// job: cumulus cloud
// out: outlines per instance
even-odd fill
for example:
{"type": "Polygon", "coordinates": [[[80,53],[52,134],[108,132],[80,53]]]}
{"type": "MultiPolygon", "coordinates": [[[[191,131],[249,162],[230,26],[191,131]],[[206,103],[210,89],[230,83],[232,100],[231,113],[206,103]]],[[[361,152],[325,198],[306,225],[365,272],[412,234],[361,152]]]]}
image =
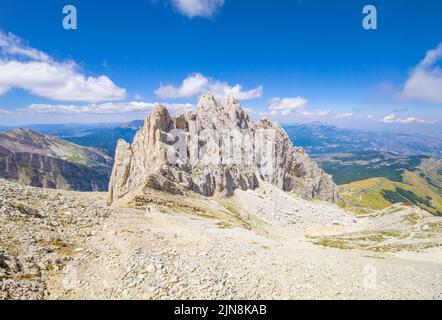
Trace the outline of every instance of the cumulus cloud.
{"type": "Polygon", "coordinates": [[[269,111],[271,115],[289,115],[296,112],[303,111],[308,104],[308,100],[299,96],[292,98],[274,98],[269,101],[268,106],[269,111]]]}
{"type": "Polygon", "coordinates": [[[437,122],[437,120],[425,120],[420,118],[414,117],[401,118],[396,116],[395,114],[391,114],[386,116],[382,119],[382,122],[387,123],[396,123],[405,124],[418,123],[422,123],[433,124],[437,122]]]}
{"type": "Polygon", "coordinates": [[[349,119],[353,118],[354,114],[352,113],[344,113],[338,114],[334,111],[330,109],[312,109],[308,108],[309,100],[300,96],[295,97],[277,98],[271,99],[268,104],[268,113],[264,113],[261,115],[276,117],[284,116],[297,115],[308,118],[322,118],[349,119]]]}
{"type": "Polygon", "coordinates": [[[371,114],[366,114],[358,112],[337,112],[331,109],[315,109],[309,108],[309,100],[299,96],[298,97],[286,98],[274,98],[269,101],[268,106],[268,112],[260,113],[260,116],[270,117],[279,119],[290,120],[295,118],[289,116],[294,116],[298,119],[301,117],[311,120],[320,119],[336,120],[341,121],[378,121],[386,123],[409,124],[417,123],[424,124],[434,124],[438,122],[438,120],[428,120],[413,116],[407,117],[399,117],[395,114],[375,116],[371,114]]]}
{"type": "Polygon", "coordinates": [[[25,43],[19,38],[12,34],[6,34],[0,30],[0,95],[5,94],[9,89],[18,88],[26,90],[37,96],[60,101],[80,101],[89,102],[112,101],[123,100],[126,95],[125,89],[119,88],[106,76],[95,77],[87,76],[80,72],[79,67],[74,61],[57,61],[45,53],[31,47],[25,43]]]}
{"type": "Polygon", "coordinates": [[[177,11],[189,18],[200,17],[208,18],[212,17],[222,8],[224,4],[224,0],[172,0],[172,4],[177,11]]]}
{"type": "Polygon", "coordinates": [[[200,73],[196,73],[183,80],[180,86],[166,85],[162,85],[154,92],[157,96],[163,99],[189,98],[206,93],[207,91],[211,91],[215,97],[219,98],[230,95],[240,100],[246,100],[263,97],[263,87],[261,86],[250,90],[244,91],[242,86],[238,84],[233,86],[229,85],[228,83],[212,79],[203,75],[200,73]]]}
{"type": "MultiPolygon", "coordinates": [[[[24,113],[47,114],[116,114],[139,113],[148,113],[152,111],[158,103],[133,101],[131,102],[110,102],[98,104],[94,103],[85,105],[62,105],[40,104],[33,104],[26,108],[17,111],[24,113]]],[[[191,104],[165,104],[171,114],[180,114],[191,110],[194,106],[191,104]]]]}
{"type": "Polygon", "coordinates": [[[399,96],[404,99],[411,100],[419,100],[432,103],[442,103],[442,72],[441,68],[437,66],[437,63],[442,60],[442,42],[434,49],[428,51],[424,59],[414,68],[406,82],[402,91],[399,96]]]}

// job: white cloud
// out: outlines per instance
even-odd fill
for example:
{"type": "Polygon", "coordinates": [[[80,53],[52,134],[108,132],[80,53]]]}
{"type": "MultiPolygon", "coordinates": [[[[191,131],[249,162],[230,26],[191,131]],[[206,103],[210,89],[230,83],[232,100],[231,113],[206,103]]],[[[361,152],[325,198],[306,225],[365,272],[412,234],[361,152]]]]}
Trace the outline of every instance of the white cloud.
{"type": "Polygon", "coordinates": [[[0,96],[4,94],[10,90],[10,87],[2,85],[0,85],[0,96]]]}
{"type": "Polygon", "coordinates": [[[385,123],[394,123],[396,119],[396,116],[394,114],[390,114],[392,115],[385,116],[382,121],[385,123]]]}
{"type": "MultiPolygon", "coordinates": [[[[315,116],[314,112],[308,111],[302,111],[300,114],[305,117],[310,117],[315,116]]],[[[286,116],[287,114],[289,112],[286,112],[286,116]]],[[[275,114],[275,112],[272,113],[275,114]]]]}
{"type": "Polygon", "coordinates": [[[202,17],[209,18],[213,16],[221,9],[224,4],[224,0],[172,0],[172,3],[176,10],[189,18],[202,17]]]}
{"type": "Polygon", "coordinates": [[[6,34],[0,31],[0,95],[5,93],[12,88],[18,88],[26,90],[35,95],[53,100],[66,101],[80,101],[89,102],[112,101],[123,100],[126,95],[126,90],[118,87],[106,76],[93,77],[82,74],[78,65],[72,61],[68,61],[58,62],[45,53],[30,47],[17,37],[11,34],[6,34]]]}
{"type": "Polygon", "coordinates": [[[274,116],[279,115],[289,115],[295,112],[302,112],[308,104],[308,100],[299,96],[292,98],[274,98],[269,101],[268,107],[270,114],[274,116]]]}
{"type": "Polygon", "coordinates": [[[352,118],[354,114],[350,112],[345,113],[339,114],[335,117],[338,119],[348,119],[352,118]]]}
{"type": "Polygon", "coordinates": [[[46,54],[38,50],[31,47],[25,43],[18,37],[10,33],[6,34],[0,30],[0,49],[4,56],[15,56],[28,58],[32,60],[43,61],[51,61],[52,59],[46,54]]]}
{"type": "MultiPolygon", "coordinates": [[[[309,100],[300,96],[296,97],[288,98],[274,98],[269,101],[268,106],[268,113],[264,113],[263,115],[267,115],[273,117],[287,116],[294,115],[301,116],[307,118],[331,118],[344,120],[348,120],[353,119],[355,115],[350,112],[337,114],[336,112],[330,109],[312,109],[308,108],[309,100]]],[[[364,118],[364,116],[358,116],[360,119],[364,118]]]]}
{"type": "Polygon", "coordinates": [[[376,117],[371,114],[364,114],[356,112],[344,112],[338,113],[330,109],[314,109],[308,108],[309,101],[306,99],[299,96],[294,98],[274,98],[269,101],[268,108],[268,112],[260,113],[261,116],[267,116],[279,119],[290,120],[294,115],[298,121],[300,117],[311,120],[318,119],[322,119],[346,121],[378,121],[386,123],[410,124],[414,123],[429,124],[434,124],[438,122],[438,120],[428,120],[416,117],[398,117],[394,114],[391,114],[384,117],[376,117]]]}
{"type": "Polygon", "coordinates": [[[382,122],[387,123],[396,123],[405,124],[418,123],[422,123],[433,124],[437,122],[437,120],[426,120],[419,118],[415,117],[399,118],[394,114],[392,114],[385,116],[382,120],[382,122]]]}
{"type": "Polygon", "coordinates": [[[11,112],[7,110],[3,109],[0,108],[0,115],[7,115],[11,114],[11,112]]]}
{"type": "Polygon", "coordinates": [[[170,98],[187,98],[195,96],[201,93],[208,88],[209,84],[209,79],[201,74],[197,73],[184,79],[181,86],[177,87],[170,85],[161,85],[160,88],[155,91],[155,94],[161,98],[169,99],[170,98]]]}
{"type": "Polygon", "coordinates": [[[404,99],[409,100],[419,100],[432,103],[442,103],[442,69],[436,65],[442,58],[442,42],[435,49],[428,51],[425,58],[414,68],[406,82],[403,89],[399,96],[404,99]]]}
{"type": "Polygon", "coordinates": [[[261,114],[264,116],[279,118],[284,117],[284,120],[296,119],[292,116],[295,116],[297,121],[302,117],[309,120],[319,120],[323,121],[324,119],[333,120],[343,120],[347,121],[356,120],[374,120],[374,116],[351,112],[346,112],[338,113],[331,109],[323,109],[317,108],[315,109],[309,108],[309,101],[305,98],[298,96],[299,97],[287,98],[274,98],[269,101],[268,106],[268,112],[261,114]]]}
{"type": "Polygon", "coordinates": [[[315,109],[311,111],[305,110],[301,112],[301,115],[307,117],[317,117],[319,118],[332,116],[334,115],[334,111],[330,110],[315,109]]]}
{"type": "MultiPolygon", "coordinates": [[[[131,101],[133,102],[110,102],[98,104],[78,105],[62,105],[40,104],[32,104],[28,108],[17,110],[22,113],[49,114],[115,114],[138,113],[148,113],[152,111],[158,103],[131,101]]],[[[192,110],[194,106],[190,104],[165,104],[170,112],[173,114],[180,114],[192,110]]]]}
{"type": "Polygon", "coordinates": [[[315,111],[317,116],[322,117],[328,116],[332,114],[333,113],[332,110],[317,110],[315,111]]]}
{"type": "Polygon", "coordinates": [[[263,97],[263,87],[261,86],[247,91],[243,91],[243,87],[239,84],[232,86],[225,82],[218,81],[205,76],[200,73],[195,73],[182,81],[181,85],[177,87],[172,85],[162,85],[154,92],[157,96],[163,99],[188,98],[203,94],[210,90],[216,98],[220,98],[229,95],[233,96],[240,100],[246,100],[263,97]]]}

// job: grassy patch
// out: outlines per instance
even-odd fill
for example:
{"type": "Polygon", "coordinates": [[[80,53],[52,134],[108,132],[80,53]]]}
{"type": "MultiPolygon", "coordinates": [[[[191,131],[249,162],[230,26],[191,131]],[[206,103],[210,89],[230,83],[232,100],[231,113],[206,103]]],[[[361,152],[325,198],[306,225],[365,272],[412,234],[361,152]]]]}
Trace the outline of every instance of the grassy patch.
{"type": "Polygon", "coordinates": [[[404,218],[413,225],[415,225],[419,224],[420,220],[420,216],[418,215],[419,214],[413,213],[408,215],[404,218]]]}
{"type": "Polygon", "coordinates": [[[217,228],[224,229],[229,229],[234,227],[232,225],[228,223],[223,221],[218,221],[216,225],[219,227],[217,228]]]}
{"type": "Polygon", "coordinates": [[[326,238],[325,239],[321,239],[317,241],[314,242],[314,244],[321,245],[321,246],[334,248],[341,249],[345,250],[345,249],[349,250],[354,249],[346,243],[346,241],[338,239],[326,238]]]}
{"type": "Polygon", "coordinates": [[[440,247],[442,244],[439,240],[432,238],[429,233],[418,233],[411,239],[409,239],[410,233],[404,232],[397,230],[379,230],[375,231],[368,231],[357,233],[339,235],[335,236],[314,238],[313,243],[317,245],[345,250],[361,250],[385,253],[394,253],[404,251],[419,251],[435,247],[440,247]]]}
{"type": "Polygon", "coordinates": [[[340,196],[339,205],[360,215],[370,213],[370,211],[383,210],[397,203],[411,203],[435,215],[442,211],[442,197],[433,190],[416,172],[404,171],[402,183],[389,180],[385,178],[375,178],[351,183],[340,188],[340,196]]]}

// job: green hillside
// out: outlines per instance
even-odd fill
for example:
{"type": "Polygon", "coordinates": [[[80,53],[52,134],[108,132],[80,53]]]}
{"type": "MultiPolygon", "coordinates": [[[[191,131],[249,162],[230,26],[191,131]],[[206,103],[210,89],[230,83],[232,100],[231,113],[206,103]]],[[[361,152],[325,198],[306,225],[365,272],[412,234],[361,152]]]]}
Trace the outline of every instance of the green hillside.
{"type": "MultiPolygon", "coordinates": [[[[432,159],[435,161],[430,161],[428,167],[434,166],[437,163],[442,163],[441,161],[425,156],[412,156],[402,157],[393,153],[373,151],[362,151],[358,153],[339,153],[316,156],[315,159],[326,172],[332,175],[334,180],[338,185],[342,185],[371,178],[379,177],[383,177],[396,182],[402,182],[404,170],[413,171],[417,171],[423,162],[432,159]]],[[[435,174],[430,175],[434,178],[435,174]]]]}
{"type": "Polygon", "coordinates": [[[388,179],[384,177],[367,179],[347,184],[340,187],[340,199],[339,201],[341,206],[359,214],[366,214],[373,210],[382,210],[396,203],[411,203],[435,215],[442,215],[442,197],[435,187],[431,186],[428,181],[432,182],[435,180],[428,180],[422,175],[422,171],[411,172],[405,169],[402,175],[402,182],[394,181],[388,179]]]}

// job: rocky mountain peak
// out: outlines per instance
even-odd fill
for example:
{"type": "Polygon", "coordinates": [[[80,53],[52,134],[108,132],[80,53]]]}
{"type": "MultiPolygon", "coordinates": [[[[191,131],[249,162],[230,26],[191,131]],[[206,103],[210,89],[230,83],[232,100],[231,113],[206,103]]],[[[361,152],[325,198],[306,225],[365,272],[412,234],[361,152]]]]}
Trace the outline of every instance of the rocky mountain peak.
{"type": "Polygon", "coordinates": [[[197,106],[196,110],[202,112],[206,112],[211,110],[214,111],[218,110],[219,107],[217,102],[214,97],[213,93],[209,92],[206,94],[201,96],[197,105],[197,106]]]}
{"type": "Polygon", "coordinates": [[[2,139],[7,139],[12,142],[29,144],[32,145],[37,145],[43,143],[47,140],[45,136],[31,129],[20,128],[16,128],[2,134],[2,139]]]}
{"type": "Polygon", "coordinates": [[[46,152],[52,141],[57,139],[52,137],[47,137],[37,132],[30,129],[16,128],[4,133],[0,133],[0,145],[9,150],[15,152],[29,152],[33,151],[40,152],[46,152]]]}
{"type": "Polygon", "coordinates": [[[14,136],[20,136],[24,135],[35,136],[44,137],[43,135],[31,129],[23,128],[14,128],[7,132],[9,135],[14,136]]]}
{"type": "Polygon", "coordinates": [[[236,128],[241,129],[246,129],[250,127],[250,119],[248,115],[241,107],[239,100],[238,100],[232,96],[227,96],[220,101],[216,101],[214,96],[211,92],[201,97],[196,109],[196,116],[201,119],[201,123],[204,129],[236,128]]]}
{"type": "Polygon", "coordinates": [[[152,113],[145,122],[145,128],[147,124],[150,130],[151,135],[156,141],[157,137],[157,131],[165,131],[165,132],[169,131],[171,126],[173,123],[172,119],[167,109],[164,105],[159,105],[154,108],[152,113]]]}
{"type": "Polygon", "coordinates": [[[232,195],[236,189],[255,189],[263,182],[268,182],[287,192],[294,192],[305,198],[316,198],[324,200],[334,200],[337,196],[337,188],[330,176],[326,175],[308,156],[303,150],[294,147],[286,132],[278,125],[265,120],[255,124],[236,98],[230,96],[219,101],[210,93],[201,97],[195,111],[184,114],[174,118],[170,116],[165,106],[157,106],[150,116],[146,118],[144,126],[140,129],[131,145],[123,141],[118,144],[114,168],[110,183],[109,203],[122,198],[129,198],[143,193],[143,189],[147,187],[154,188],[173,193],[195,192],[205,196],[211,196],[217,193],[232,195]]]}

